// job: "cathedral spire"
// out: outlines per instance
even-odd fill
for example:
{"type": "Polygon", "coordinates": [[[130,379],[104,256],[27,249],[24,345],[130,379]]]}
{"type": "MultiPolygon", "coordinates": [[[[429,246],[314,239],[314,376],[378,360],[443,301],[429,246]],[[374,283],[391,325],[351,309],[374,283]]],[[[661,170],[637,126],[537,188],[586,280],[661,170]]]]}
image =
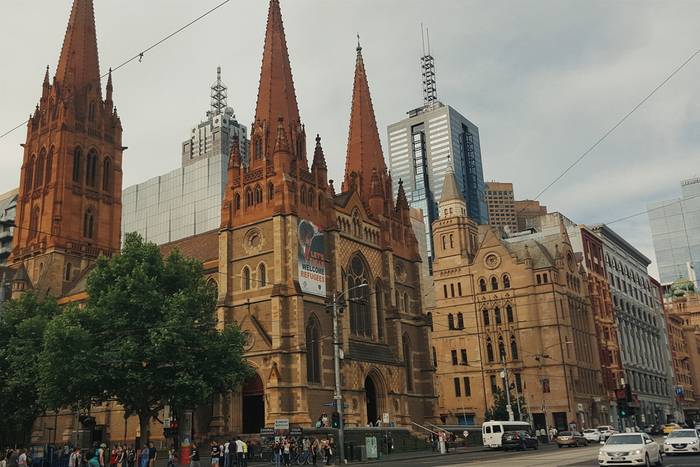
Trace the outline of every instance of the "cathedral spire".
{"type": "Polygon", "coordinates": [[[56,73],[56,80],[64,87],[73,86],[76,90],[81,89],[90,84],[99,91],[100,87],[100,75],[96,33],[93,0],[74,0],[72,9],[56,73]]]}
{"type": "Polygon", "coordinates": [[[277,136],[276,131],[276,124],[280,118],[289,126],[300,126],[300,119],[286,41],[279,0],[270,0],[258,95],[254,124],[266,122],[268,130],[266,147],[270,149],[274,148],[277,136]]]}
{"type": "Polygon", "coordinates": [[[352,172],[356,173],[360,180],[360,193],[367,195],[370,191],[372,173],[376,170],[380,177],[386,176],[386,168],[378,131],[362,54],[362,48],[358,39],[357,52],[349,133],[343,191],[347,191],[352,172]]]}

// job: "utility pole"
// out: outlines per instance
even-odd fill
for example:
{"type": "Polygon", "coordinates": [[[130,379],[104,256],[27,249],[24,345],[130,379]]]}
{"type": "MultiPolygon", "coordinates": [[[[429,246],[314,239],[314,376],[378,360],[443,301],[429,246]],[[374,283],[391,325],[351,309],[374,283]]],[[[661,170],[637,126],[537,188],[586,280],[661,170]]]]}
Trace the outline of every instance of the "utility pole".
{"type": "Polygon", "coordinates": [[[336,406],[336,410],[339,415],[339,423],[338,436],[340,460],[341,466],[344,462],[345,457],[344,448],[344,419],[343,415],[344,409],[343,405],[341,381],[340,364],[340,345],[341,345],[339,333],[338,320],[339,315],[338,308],[338,303],[339,293],[333,293],[332,309],[333,331],[334,357],[335,387],[334,399],[336,406]]]}
{"type": "Polygon", "coordinates": [[[507,371],[504,355],[501,355],[501,359],[503,366],[503,376],[505,384],[506,402],[506,409],[508,413],[509,421],[514,421],[514,415],[511,404],[510,395],[510,390],[507,371]]]}

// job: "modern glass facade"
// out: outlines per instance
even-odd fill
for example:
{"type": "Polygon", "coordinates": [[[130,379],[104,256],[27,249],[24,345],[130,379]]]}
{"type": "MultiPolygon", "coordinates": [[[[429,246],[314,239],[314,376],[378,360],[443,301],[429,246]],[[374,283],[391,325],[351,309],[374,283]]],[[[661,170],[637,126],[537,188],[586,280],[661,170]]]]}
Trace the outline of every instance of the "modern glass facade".
{"type": "Polygon", "coordinates": [[[450,106],[440,104],[431,108],[418,109],[409,113],[409,117],[388,127],[389,161],[395,193],[398,189],[398,181],[402,179],[409,204],[413,207],[422,209],[426,226],[426,238],[430,259],[433,255],[432,236],[432,222],[437,219],[437,203],[441,196],[443,182],[448,166],[452,165],[460,189],[468,204],[469,216],[479,224],[488,224],[488,215],[484,191],[484,181],[478,128],[450,106]]]}
{"type": "Polygon", "coordinates": [[[226,183],[228,157],[218,155],[198,160],[191,164],[163,175],[124,189],[122,195],[123,210],[122,217],[122,235],[131,232],[138,232],[147,240],[159,245],[220,228],[221,204],[226,183]]]}
{"type": "Polygon", "coordinates": [[[661,284],[669,283],[679,279],[690,279],[695,283],[696,289],[700,285],[698,281],[698,272],[700,272],[700,178],[694,178],[681,181],[682,197],[677,199],[650,203],[647,208],[661,284]]]}

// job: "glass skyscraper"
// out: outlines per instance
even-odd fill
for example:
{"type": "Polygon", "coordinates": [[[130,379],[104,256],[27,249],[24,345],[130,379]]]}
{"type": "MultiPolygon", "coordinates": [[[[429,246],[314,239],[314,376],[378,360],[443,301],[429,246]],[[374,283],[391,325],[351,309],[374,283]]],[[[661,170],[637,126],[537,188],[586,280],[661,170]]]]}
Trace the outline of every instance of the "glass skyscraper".
{"type": "Polygon", "coordinates": [[[207,112],[207,118],[192,128],[190,138],[182,143],[182,167],[139,184],[124,188],[122,195],[122,238],[126,233],[138,232],[147,240],[159,245],[220,228],[221,205],[227,181],[227,169],[230,151],[237,135],[240,146],[240,150],[245,162],[248,146],[247,129],[236,120],[233,109],[226,105],[226,87],[221,81],[220,68],[217,80],[211,87],[212,95],[211,110],[207,112]]]}
{"type": "Polygon", "coordinates": [[[672,282],[678,279],[689,279],[695,283],[697,289],[699,285],[697,276],[700,271],[700,176],[681,181],[681,198],[650,203],[647,208],[657,263],[661,282],[666,283],[672,282]]]}
{"type": "Polygon", "coordinates": [[[487,224],[488,220],[478,127],[471,122],[450,106],[437,102],[433,105],[410,111],[407,118],[388,127],[389,162],[395,193],[398,189],[398,181],[402,179],[404,189],[411,207],[422,209],[425,223],[429,258],[430,263],[433,255],[432,234],[432,222],[437,219],[437,203],[441,196],[444,177],[449,165],[453,167],[458,185],[468,205],[469,216],[479,224],[487,224]]]}

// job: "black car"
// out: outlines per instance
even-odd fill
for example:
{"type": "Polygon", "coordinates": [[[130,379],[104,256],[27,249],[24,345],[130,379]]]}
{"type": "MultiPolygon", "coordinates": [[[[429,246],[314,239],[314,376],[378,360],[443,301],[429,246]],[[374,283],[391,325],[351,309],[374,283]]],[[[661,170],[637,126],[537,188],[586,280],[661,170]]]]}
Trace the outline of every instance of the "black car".
{"type": "Polygon", "coordinates": [[[505,431],[502,436],[502,448],[506,451],[514,449],[524,450],[529,448],[538,449],[539,445],[537,437],[526,431],[505,431]]]}

